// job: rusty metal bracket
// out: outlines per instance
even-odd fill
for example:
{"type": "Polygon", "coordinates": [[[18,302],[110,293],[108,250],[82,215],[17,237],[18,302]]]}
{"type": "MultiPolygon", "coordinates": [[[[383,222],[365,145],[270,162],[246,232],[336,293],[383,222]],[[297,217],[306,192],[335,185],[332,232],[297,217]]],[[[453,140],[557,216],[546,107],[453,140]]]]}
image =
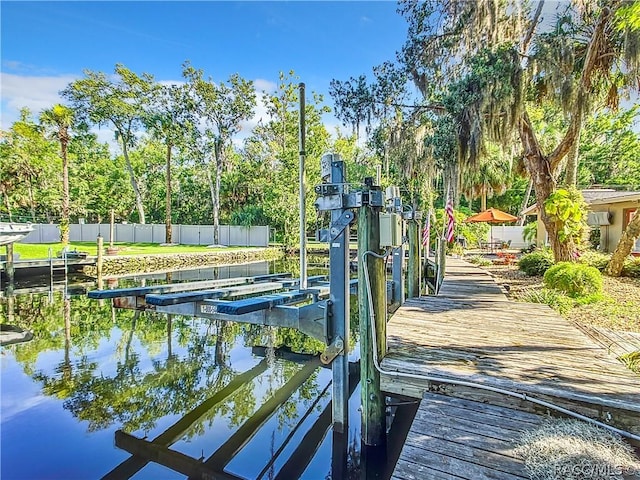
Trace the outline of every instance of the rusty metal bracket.
{"type": "Polygon", "coordinates": [[[327,348],[320,356],[321,362],[326,365],[330,364],[337,356],[344,352],[344,343],[342,337],[336,337],[333,341],[327,348]]]}

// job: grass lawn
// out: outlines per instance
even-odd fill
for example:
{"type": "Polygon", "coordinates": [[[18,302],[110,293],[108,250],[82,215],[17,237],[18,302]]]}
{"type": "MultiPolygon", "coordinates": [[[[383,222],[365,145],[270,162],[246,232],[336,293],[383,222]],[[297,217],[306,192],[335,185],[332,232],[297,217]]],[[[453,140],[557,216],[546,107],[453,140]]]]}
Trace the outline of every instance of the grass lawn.
{"type": "MultiPolygon", "coordinates": [[[[168,254],[191,253],[204,253],[214,251],[224,251],[228,249],[224,248],[208,248],[205,246],[189,245],[161,246],[157,244],[145,243],[115,243],[114,245],[118,250],[118,255],[168,254]]],[[[21,259],[49,258],[49,249],[54,257],[63,249],[63,243],[34,244],[14,243],[14,253],[19,253],[21,259]]],[[[69,245],[70,250],[76,250],[80,252],[85,252],[91,255],[97,255],[97,250],[96,243],[92,242],[71,242],[69,245]]],[[[234,250],[248,250],[254,247],[233,247],[234,250]]],[[[105,244],[105,249],[108,245],[109,244],[105,244]]]]}

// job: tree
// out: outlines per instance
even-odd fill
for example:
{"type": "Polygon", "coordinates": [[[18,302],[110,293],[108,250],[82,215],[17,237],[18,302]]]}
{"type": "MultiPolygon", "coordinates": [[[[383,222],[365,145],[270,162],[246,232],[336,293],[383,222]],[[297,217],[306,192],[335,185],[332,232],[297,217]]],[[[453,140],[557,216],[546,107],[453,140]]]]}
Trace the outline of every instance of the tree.
{"type": "Polygon", "coordinates": [[[640,149],[640,135],[634,128],[635,121],[640,113],[640,106],[636,105],[627,110],[617,112],[609,111],[603,112],[586,122],[582,134],[580,148],[581,162],[579,172],[579,181],[583,185],[623,186],[631,190],[640,189],[640,159],[637,153],[640,149]]]}
{"type": "Polygon", "coordinates": [[[2,140],[0,144],[0,188],[3,198],[2,206],[12,222],[16,213],[25,219],[36,223],[38,215],[46,215],[49,220],[52,214],[59,213],[60,188],[59,179],[59,157],[56,153],[56,145],[44,136],[41,127],[33,121],[30,111],[23,108],[20,113],[20,119],[13,124],[8,132],[2,132],[2,140]]]}
{"type": "Polygon", "coordinates": [[[72,126],[74,119],[74,112],[69,108],[60,104],[56,104],[51,108],[43,111],[40,116],[40,123],[46,127],[55,129],[55,134],[60,144],[60,156],[62,160],[63,183],[62,196],[62,217],[60,223],[60,239],[63,244],[68,244],[69,240],[69,226],[70,222],[69,207],[70,203],[69,184],[69,172],[68,147],[70,140],[69,128],[72,126]]]}
{"type": "Polygon", "coordinates": [[[497,2],[469,2],[461,0],[402,1],[400,9],[409,24],[407,41],[398,56],[399,63],[421,92],[425,103],[438,102],[454,119],[458,140],[458,165],[475,167],[486,152],[488,143],[496,143],[506,150],[519,143],[526,168],[533,180],[539,210],[546,227],[556,260],[572,260],[575,247],[570,237],[560,242],[557,227],[544,210],[544,202],[555,190],[565,157],[577,144],[583,120],[596,106],[595,101],[604,90],[606,103],[614,107],[620,94],[640,85],[640,29],[638,20],[640,13],[637,2],[612,2],[605,6],[586,3],[583,10],[570,6],[557,21],[557,35],[535,34],[542,5],[532,15],[527,6],[515,1],[497,2]],[[561,140],[546,154],[528,113],[529,104],[547,99],[562,107],[568,122],[561,140]],[[572,95],[566,95],[565,85],[571,86],[572,95]],[[551,48],[553,41],[564,48],[551,48]]]}
{"type": "Polygon", "coordinates": [[[194,104],[198,106],[198,111],[204,124],[203,140],[205,144],[202,153],[206,156],[212,149],[215,166],[215,184],[211,178],[209,169],[207,169],[213,207],[214,244],[219,244],[219,239],[220,191],[222,174],[226,158],[225,152],[233,136],[240,131],[242,121],[248,120],[253,114],[256,103],[255,94],[252,81],[248,81],[236,74],[231,75],[227,82],[214,83],[211,79],[205,80],[202,70],[197,70],[187,62],[184,66],[183,75],[189,82],[194,104]]]}
{"type": "Polygon", "coordinates": [[[636,210],[636,212],[632,219],[627,226],[606,268],[605,273],[611,276],[620,276],[626,259],[630,254],[637,239],[640,235],[640,210],[636,210]]]}
{"type": "Polygon", "coordinates": [[[140,223],[145,224],[145,213],[141,192],[129,158],[129,148],[136,146],[136,133],[143,123],[145,107],[149,100],[153,84],[153,76],[144,73],[141,78],[121,64],[117,64],[115,68],[116,79],[112,78],[101,72],[84,71],[85,78],[73,82],[61,92],[62,96],[69,100],[81,120],[98,125],[111,125],[115,129],[116,139],[120,144],[134,194],[140,223]]]}
{"type": "Polygon", "coordinates": [[[165,219],[165,243],[172,243],[172,229],[171,206],[172,200],[171,169],[172,151],[174,147],[185,143],[185,139],[193,124],[193,115],[195,107],[191,102],[186,85],[165,84],[155,86],[144,117],[144,122],[153,137],[164,143],[166,150],[166,162],[165,166],[166,176],[165,219]]]}
{"type": "MultiPolygon", "coordinates": [[[[298,245],[299,236],[298,181],[291,181],[298,178],[298,86],[296,74],[292,71],[287,75],[280,72],[280,81],[276,91],[272,93],[263,93],[263,101],[269,116],[266,121],[262,121],[254,128],[252,136],[246,141],[243,153],[245,161],[259,165],[261,171],[265,173],[262,177],[253,179],[257,184],[262,196],[263,213],[277,233],[287,249],[298,245]]],[[[322,114],[330,110],[324,105],[322,96],[312,92],[308,97],[305,107],[306,129],[306,178],[320,180],[320,157],[328,150],[330,137],[322,121],[322,114]]],[[[306,193],[306,217],[308,222],[317,217],[313,205],[315,194],[310,181],[306,193]]]]}

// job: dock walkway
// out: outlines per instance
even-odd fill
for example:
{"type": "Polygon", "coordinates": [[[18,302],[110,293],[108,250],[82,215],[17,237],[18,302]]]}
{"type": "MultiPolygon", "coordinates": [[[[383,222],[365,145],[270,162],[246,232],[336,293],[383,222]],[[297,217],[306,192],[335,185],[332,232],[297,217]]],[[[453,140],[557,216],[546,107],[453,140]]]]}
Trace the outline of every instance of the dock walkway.
{"type": "MultiPolygon", "coordinates": [[[[388,352],[381,365],[383,370],[464,380],[528,395],[581,413],[640,435],[640,377],[629,370],[590,338],[547,306],[509,301],[490,275],[479,268],[460,260],[448,258],[445,279],[439,295],[409,299],[392,317],[387,326],[388,352]]],[[[478,389],[384,373],[381,378],[382,390],[423,400],[396,469],[396,478],[460,478],[457,473],[427,472],[437,464],[464,461],[482,468],[472,451],[472,440],[456,442],[451,432],[438,441],[433,438],[434,422],[441,430],[451,423],[469,426],[461,438],[474,437],[474,424],[481,425],[486,419],[478,420],[472,409],[488,407],[502,409],[500,429],[508,432],[509,417],[513,417],[513,425],[517,428],[519,415],[529,412],[528,421],[535,423],[547,409],[521,399],[478,389]],[[404,462],[410,462],[418,476],[405,475],[404,462]],[[439,420],[433,416],[433,408],[438,408],[439,420]],[[468,402],[463,409],[453,402],[468,402]],[[424,457],[419,469],[415,462],[424,457]],[[423,444],[418,455],[414,449],[423,444]],[[423,421],[430,414],[431,420],[423,421]]],[[[503,474],[486,478],[526,478],[525,474],[505,470],[503,474]]],[[[489,443],[480,446],[482,451],[505,455],[489,443]]],[[[485,478],[477,473],[463,478],[485,478]]]]}

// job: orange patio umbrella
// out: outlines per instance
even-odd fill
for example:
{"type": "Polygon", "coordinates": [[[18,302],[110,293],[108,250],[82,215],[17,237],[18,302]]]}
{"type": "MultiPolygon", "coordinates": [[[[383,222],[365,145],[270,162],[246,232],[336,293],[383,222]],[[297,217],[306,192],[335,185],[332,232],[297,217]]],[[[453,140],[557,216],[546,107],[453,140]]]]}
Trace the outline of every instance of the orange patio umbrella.
{"type": "Polygon", "coordinates": [[[464,222],[475,223],[486,222],[490,224],[491,229],[490,234],[492,240],[492,224],[505,223],[509,223],[514,222],[519,218],[495,208],[489,208],[489,209],[469,217],[464,222]]]}

